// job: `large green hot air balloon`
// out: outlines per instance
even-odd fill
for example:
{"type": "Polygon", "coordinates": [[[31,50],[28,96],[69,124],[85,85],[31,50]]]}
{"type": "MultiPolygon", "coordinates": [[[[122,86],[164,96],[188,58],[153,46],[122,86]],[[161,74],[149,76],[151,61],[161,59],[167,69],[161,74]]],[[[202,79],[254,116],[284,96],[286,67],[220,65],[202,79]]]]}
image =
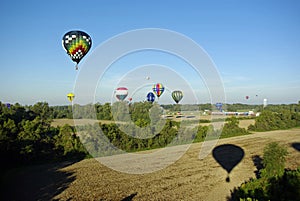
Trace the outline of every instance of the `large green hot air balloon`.
{"type": "Polygon", "coordinates": [[[67,53],[76,64],[76,70],[78,70],[78,64],[81,60],[87,53],[91,47],[92,43],[91,37],[86,33],[81,31],[70,31],[63,36],[62,43],[63,47],[67,53]]]}
{"type": "Polygon", "coordinates": [[[173,91],[171,95],[172,95],[173,100],[178,104],[181,100],[183,97],[183,92],[178,90],[174,91],[173,91]]]}

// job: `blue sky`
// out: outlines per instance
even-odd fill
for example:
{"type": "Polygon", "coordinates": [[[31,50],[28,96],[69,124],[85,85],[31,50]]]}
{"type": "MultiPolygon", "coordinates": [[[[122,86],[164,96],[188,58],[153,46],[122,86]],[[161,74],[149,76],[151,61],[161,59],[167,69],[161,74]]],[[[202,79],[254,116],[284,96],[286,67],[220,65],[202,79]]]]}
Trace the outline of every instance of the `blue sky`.
{"type": "MultiPolygon", "coordinates": [[[[33,104],[39,101],[46,101],[53,105],[69,104],[66,98],[66,94],[72,91],[79,72],[74,70],[74,64],[64,51],[61,45],[62,36],[68,31],[76,29],[86,31],[93,38],[93,45],[88,55],[84,58],[79,66],[84,64],[96,47],[115,35],[135,29],[150,28],[157,28],[168,29],[183,34],[198,43],[208,54],[216,65],[224,84],[227,103],[242,103],[259,104],[266,97],[270,103],[297,103],[300,97],[300,2],[296,0],[279,1],[273,0],[234,1],[230,0],[218,1],[157,1],[118,1],[114,0],[66,1],[0,1],[0,15],[2,44],[0,48],[0,101],[25,104],[33,104]],[[249,100],[244,99],[246,95],[250,96],[249,100]]],[[[153,53],[153,57],[138,56],[139,61],[134,63],[140,65],[160,62],[170,58],[157,59],[153,53]],[[154,58],[153,62],[148,58],[154,58]]],[[[99,102],[111,101],[112,92],[100,90],[96,96],[99,102]]],[[[112,69],[104,76],[104,80],[117,80],[120,75],[120,71],[112,69]]],[[[126,58],[121,72],[129,72],[133,66],[127,65],[126,58]]],[[[200,83],[196,91],[202,91],[206,94],[204,85],[200,83]]],[[[192,82],[194,78],[192,72],[184,77],[192,82]]],[[[161,65],[174,65],[174,59],[170,63],[163,61],[161,65]]],[[[207,97],[203,98],[199,97],[199,102],[207,102],[207,97]]],[[[182,101],[189,102],[187,98],[182,101]]]]}

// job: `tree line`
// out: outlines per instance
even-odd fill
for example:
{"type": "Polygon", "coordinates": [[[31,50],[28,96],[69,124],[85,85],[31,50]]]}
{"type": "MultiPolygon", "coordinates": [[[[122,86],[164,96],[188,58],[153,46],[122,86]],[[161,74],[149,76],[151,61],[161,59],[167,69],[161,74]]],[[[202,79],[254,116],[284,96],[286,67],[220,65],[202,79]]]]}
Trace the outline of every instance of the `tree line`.
{"type": "Polygon", "coordinates": [[[76,134],[75,128],[68,125],[56,128],[51,126],[51,120],[52,111],[48,104],[44,102],[40,102],[32,106],[28,106],[24,107],[19,104],[12,105],[8,108],[5,104],[0,103],[0,154],[2,161],[1,169],[5,169],[22,165],[31,164],[37,162],[43,162],[56,161],[77,158],[83,158],[88,154],[76,134]]]}
{"type": "Polygon", "coordinates": [[[164,147],[168,145],[203,141],[208,138],[215,138],[221,135],[221,138],[249,134],[249,131],[261,131],[279,129],[285,129],[300,126],[300,116],[297,108],[293,105],[279,105],[276,110],[275,106],[264,108],[260,116],[255,118],[255,124],[249,126],[248,130],[239,127],[239,119],[234,117],[228,118],[222,130],[215,130],[212,125],[204,126],[198,124],[201,120],[194,122],[195,126],[191,128],[189,121],[185,121],[177,122],[161,118],[163,111],[162,106],[145,102],[135,103],[128,107],[126,102],[116,102],[113,106],[107,103],[103,105],[99,104],[82,106],[77,105],[77,114],[72,111],[70,106],[50,106],[45,102],[40,102],[30,106],[23,106],[19,104],[14,104],[9,107],[5,104],[0,103],[0,154],[6,166],[13,166],[25,164],[29,164],[33,162],[66,160],[67,159],[89,157],[88,151],[99,152],[99,145],[104,151],[103,144],[106,140],[118,148],[127,151],[136,151],[164,147]],[[51,127],[52,119],[60,117],[67,118],[71,116],[84,118],[91,117],[93,113],[99,119],[116,120],[116,123],[91,125],[83,128],[67,125],[60,127],[51,127]],[[86,136],[77,135],[82,130],[86,132],[86,136]],[[101,139],[97,134],[100,129],[103,134],[101,139]],[[118,121],[124,121],[128,123],[118,123],[118,121]]]}

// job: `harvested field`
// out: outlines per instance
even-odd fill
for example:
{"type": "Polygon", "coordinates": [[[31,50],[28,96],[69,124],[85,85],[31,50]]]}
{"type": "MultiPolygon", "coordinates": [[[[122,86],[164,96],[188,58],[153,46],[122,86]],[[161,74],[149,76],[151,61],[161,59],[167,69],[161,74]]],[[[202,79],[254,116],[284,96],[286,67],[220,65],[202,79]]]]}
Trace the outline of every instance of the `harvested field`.
{"type": "MultiPolygon", "coordinates": [[[[273,141],[277,141],[288,149],[289,154],[287,158],[286,167],[294,169],[300,166],[300,152],[291,145],[300,142],[300,128],[296,129],[265,132],[219,140],[217,145],[230,144],[240,148],[244,151],[244,156],[240,163],[237,164],[229,174],[230,182],[226,182],[227,173],[211,154],[201,160],[199,158],[199,152],[203,143],[198,143],[192,144],[188,151],[178,160],[174,163],[166,168],[152,173],[144,174],[128,174],[119,172],[111,169],[105,166],[93,159],[86,159],[76,163],[68,165],[51,165],[33,166],[13,174],[4,189],[10,200],[27,200],[31,198],[38,199],[79,200],[120,200],[124,199],[131,200],[214,200],[225,200],[230,194],[230,190],[239,185],[243,182],[251,177],[255,177],[256,168],[253,161],[253,157],[258,156],[262,157],[263,149],[266,144],[273,141]],[[52,167],[57,167],[56,173],[48,174],[52,167]],[[44,185],[37,185],[42,182],[44,185]],[[67,181],[64,183],[57,181],[67,181]],[[36,193],[41,191],[43,194],[36,193]]],[[[161,158],[161,163],[166,159],[161,158]]],[[[126,167],[126,162],[122,164],[126,167]]]]}

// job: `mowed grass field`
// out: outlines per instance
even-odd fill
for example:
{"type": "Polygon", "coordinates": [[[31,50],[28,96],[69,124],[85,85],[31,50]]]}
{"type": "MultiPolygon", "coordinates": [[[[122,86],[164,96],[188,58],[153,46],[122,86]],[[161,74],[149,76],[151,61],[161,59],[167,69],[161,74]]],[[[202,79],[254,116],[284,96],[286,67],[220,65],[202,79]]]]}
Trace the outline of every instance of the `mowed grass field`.
{"type": "MultiPolygon", "coordinates": [[[[200,200],[211,201],[226,200],[232,189],[251,177],[255,177],[256,166],[254,164],[253,159],[256,155],[262,157],[264,146],[270,142],[275,141],[286,147],[289,153],[287,157],[286,167],[294,169],[300,166],[300,151],[292,144],[300,143],[300,128],[294,128],[296,129],[265,132],[260,132],[248,135],[229,138],[219,140],[217,146],[225,144],[231,144],[239,147],[244,151],[244,156],[241,161],[237,164],[229,174],[230,182],[226,182],[227,172],[214,158],[211,152],[203,159],[199,159],[199,152],[203,143],[196,143],[192,144],[185,154],[178,161],[163,169],[152,173],[144,174],[132,174],[122,173],[111,169],[105,166],[94,159],[87,159],[74,163],[63,163],[34,166],[12,172],[11,175],[7,175],[8,181],[3,189],[5,194],[4,198],[11,198],[8,200],[109,200],[200,200]]],[[[161,158],[160,162],[164,162],[165,158],[161,158]]],[[[123,164],[126,168],[126,163],[123,164]]]]}
{"type": "MultiPolygon", "coordinates": [[[[99,122],[103,123],[104,124],[114,123],[114,121],[104,120],[83,119],[82,119],[76,119],[76,124],[79,125],[93,124],[99,122]]],[[[56,126],[62,126],[66,124],[73,125],[74,125],[74,120],[72,119],[54,119],[52,123],[52,126],[58,127],[56,126]]],[[[239,120],[239,126],[242,128],[248,128],[249,125],[255,123],[255,120],[253,119],[241,119],[243,120],[239,120]]],[[[201,119],[211,120],[210,116],[201,116],[201,119]]],[[[211,123],[202,123],[200,125],[208,125],[211,123]]],[[[173,118],[172,120],[180,121],[180,119],[173,118]]],[[[220,118],[224,118],[224,116],[220,116],[220,118]]]]}

